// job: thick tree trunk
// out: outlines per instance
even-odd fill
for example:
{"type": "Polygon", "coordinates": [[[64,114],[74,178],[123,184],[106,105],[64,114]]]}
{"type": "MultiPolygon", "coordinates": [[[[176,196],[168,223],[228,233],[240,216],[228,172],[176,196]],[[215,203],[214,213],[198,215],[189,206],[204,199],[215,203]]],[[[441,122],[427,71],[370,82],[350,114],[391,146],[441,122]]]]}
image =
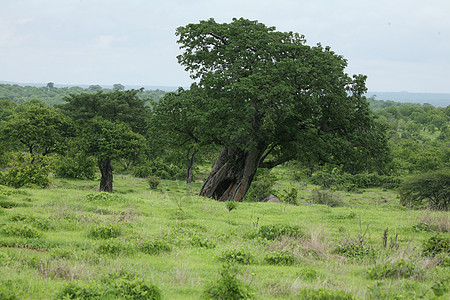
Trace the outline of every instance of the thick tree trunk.
{"type": "Polygon", "coordinates": [[[219,201],[234,201],[241,202],[249,188],[258,167],[259,162],[263,154],[266,147],[259,147],[258,149],[247,151],[224,148],[221,152],[212,169],[199,194],[201,196],[215,199],[219,201]]]}
{"type": "Polygon", "coordinates": [[[199,150],[192,150],[192,154],[190,148],[187,153],[187,158],[186,156],[187,164],[187,172],[186,181],[187,183],[191,183],[193,180],[193,168],[194,160],[195,156],[198,151],[199,150]]]}
{"type": "Polygon", "coordinates": [[[110,159],[105,159],[103,160],[99,160],[98,165],[101,172],[101,174],[100,191],[112,193],[113,191],[113,170],[112,163],[110,159]]]}

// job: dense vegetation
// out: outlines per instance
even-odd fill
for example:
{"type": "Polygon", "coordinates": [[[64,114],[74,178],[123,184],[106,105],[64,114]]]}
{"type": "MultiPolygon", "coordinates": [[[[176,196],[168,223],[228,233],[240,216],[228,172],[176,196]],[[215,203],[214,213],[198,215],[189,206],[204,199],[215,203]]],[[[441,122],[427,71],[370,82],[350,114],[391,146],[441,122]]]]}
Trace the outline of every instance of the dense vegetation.
{"type": "Polygon", "coordinates": [[[118,83],[110,91],[93,84],[88,88],[57,88],[51,83],[41,88],[0,85],[0,275],[0,299],[181,299],[202,297],[220,299],[264,298],[335,299],[408,299],[448,297],[450,278],[449,211],[450,197],[450,108],[364,99],[365,76],[348,77],[343,71],[347,61],[327,48],[305,46],[303,37],[292,33],[282,33],[257,22],[240,19],[228,24],[219,24],[211,20],[178,28],[178,33],[184,52],[178,59],[199,80],[188,89],[165,94],[161,91],[126,90],[118,83]]]}

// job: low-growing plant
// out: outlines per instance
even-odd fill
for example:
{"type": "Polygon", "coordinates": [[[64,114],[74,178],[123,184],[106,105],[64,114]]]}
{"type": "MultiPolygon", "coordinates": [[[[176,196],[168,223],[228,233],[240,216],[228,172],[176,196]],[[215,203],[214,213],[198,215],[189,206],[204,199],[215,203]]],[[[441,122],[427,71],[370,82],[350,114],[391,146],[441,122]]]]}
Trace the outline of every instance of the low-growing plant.
{"type": "Polygon", "coordinates": [[[36,229],[26,224],[7,224],[2,226],[0,232],[8,236],[20,237],[27,238],[40,238],[42,235],[42,233],[36,229]]]}
{"type": "Polygon", "coordinates": [[[58,156],[55,160],[53,165],[53,169],[57,177],[65,178],[80,179],[94,179],[97,169],[96,162],[95,158],[87,155],[87,153],[70,151],[67,156],[58,156]]]}
{"type": "Polygon", "coordinates": [[[159,187],[160,183],[161,182],[159,178],[155,176],[148,176],[147,178],[147,182],[149,185],[150,189],[155,190],[159,187]]]}
{"type": "Polygon", "coordinates": [[[170,252],[172,249],[171,245],[165,241],[161,239],[146,239],[138,244],[138,248],[141,252],[152,255],[156,255],[165,252],[170,252]]]}
{"type": "Polygon", "coordinates": [[[422,270],[418,269],[416,265],[403,259],[401,259],[394,263],[388,262],[382,264],[378,264],[372,267],[367,270],[367,274],[369,279],[375,279],[396,278],[405,278],[416,277],[420,278],[422,275],[422,270]]]}
{"type": "Polygon", "coordinates": [[[203,248],[211,249],[216,247],[215,243],[206,237],[201,236],[197,234],[194,234],[191,239],[190,244],[193,246],[203,248]]]}
{"type": "Polygon", "coordinates": [[[50,169],[45,157],[39,156],[24,155],[20,155],[16,161],[12,162],[12,167],[4,173],[0,173],[0,184],[10,186],[15,188],[19,188],[25,186],[36,186],[42,188],[44,188],[48,186],[50,182],[49,175],[50,169]]]}
{"type": "Polygon", "coordinates": [[[93,226],[89,231],[89,237],[96,239],[107,239],[119,237],[122,233],[122,229],[119,225],[115,224],[111,224],[107,225],[101,225],[93,226]]]}
{"type": "Polygon", "coordinates": [[[307,288],[302,288],[299,293],[297,299],[313,300],[352,300],[356,298],[350,293],[342,290],[337,290],[322,288],[315,289],[307,288]]]}
{"type": "Polygon", "coordinates": [[[238,276],[240,271],[238,267],[234,265],[230,264],[224,264],[222,268],[219,272],[219,278],[216,280],[208,284],[204,292],[204,297],[212,299],[254,299],[254,294],[249,284],[244,283],[238,276]]]}
{"type": "Polygon", "coordinates": [[[223,251],[219,257],[219,260],[224,262],[231,263],[250,264],[255,263],[256,260],[254,256],[250,251],[243,249],[229,249],[231,250],[227,250],[223,251]]]}
{"type": "Polygon", "coordinates": [[[292,186],[290,186],[289,189],[283,189],[283,191],[277,195],[281,202],[293,205],[298,205],[297,196],[298,198],[298,191],[296,187],[292,186]]]}
{"type": "Polygon", "coordinates": [[[276,176],[271,173],[269,169],[262,168],[258,168],[254,178],[250,187],[247,193],[244,198],[244,201],[249,202],[258,202],[262,200],[269,195],[274,193],[273,186],[277,180],[276,176]]]}
{"type": "Polygon", "coordinates": [[[123,201],[123,196],[116,194],[109,193],[105,192],[98,192],[94,193],[91,193],[87,194],[84,198],[86,201],[94,203],[116,202],[123,201]]]}
{"type": "Polygon", "coordinates": [[[305,281],[312,281],[316,280],[319,276],[319,275],[317,272],[317,271],[310,267],[304,267],[300,269],[300,270],[297,274],[298,277],[305,281]]]}
{"type": "Polygon", "coordinates": [[[87,282],[79,281],[72,281],[66,284],[62,290],[57,293],[56,299],[120,299],[133,299],[144,300],[148,299],[155,300],[161,299],[161,294],[160,290],[156,285],[148,283],[141,279],[129,274],[119,274],[121,275],[111,274],[102,280],[96,280],[87,282]]]}
{"type": "Polygon", "coordinates": [[[334,192],[330,190],[326,190],[314,189],[311,193],[311,203],[318,204],[326,205],[332,207],[336,207],[345,205],[345,204],[341,197],[334,192]]]}
{"type": "Polygon", "coordinates": [[[96,246],[96,252],[99,254],[103,254],[115,256],[122,255],[129,255],[135,252],[135,248],[131,243],[126,241],[122,241],[118,239],[108,239],[98,243],[96,246]]]}
{"type": "Polygon", "coordinates": [[[450,254],[450,238],[444,236],[440,234],[437,234],[424,241],[422,254],[425,256],[430,256],[434,257],[440,253],[450,254]]]}
{"type": "Polygon", "coordinates": [[[333,251],[334,254],[337,254],[345,257],[348,258],[359,261],[363,260],[367,258],[374,258],[376,255],[376,250],[370,247],[361,246],[361,245],[353,243],[345,243],[337,246],[333,251]]]}
{"type": "Polygon", "coordinates": [[[10,217],[10,220],[14,222],[21,222],[25,223],[30,224],[34,227],[35,227],[41,230],[49,230],[51,226],[51,223],[49,219],[42,218],[29,215],[21,214],[14,214],[14,215],[10,217]]]}
{"type": "Polygon", "coordinates": [[[258,236],[264,239],[270,240],[274,240],[279,239],[284,236],[288,236],[296,238],[305,236],[304,232],[303,231],[300,226],[280,225],[264,225],[259,228],[258,232],[258,236]]]}
{"type": "Polygon", "coordinates": [[[264,257],[265,261],[269,264],[276,265],[291,265],[295,263],[295,257],[292,251],[288,249],[281,249],[283,250],[274,251],[268,254],[264,257]]]}
{"type": "Polygon", "coordinates": [[[237,202],[233,201],[226,201],[226,207],[228,210],[229,211],[230,211],[237,208],[237,204],[238,206],[237,202]]]}

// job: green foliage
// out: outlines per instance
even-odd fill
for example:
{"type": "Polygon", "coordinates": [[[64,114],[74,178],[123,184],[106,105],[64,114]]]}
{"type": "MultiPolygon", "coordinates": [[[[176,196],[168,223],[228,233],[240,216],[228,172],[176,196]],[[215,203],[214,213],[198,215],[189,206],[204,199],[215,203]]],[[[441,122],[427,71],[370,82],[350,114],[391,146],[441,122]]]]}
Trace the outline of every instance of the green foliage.
{"type": "Polygon", "coordinates": [[[216,247],[216,244],[208,238],[201,235],[195,234],[191,237],[190,244],[193,246],[203,248],[211,249],[216,247]]]}
{"type": "Polygon", "coordinates": [[[258,169],[256,173],[252,183],[244,199],[244,201],[254,202],[258,202],[262,200],[266,197],[275,192],[273,188],[274,184],[276,183],[277,179],[275,175],[271,173],[269,169],[258,169]]]}
{"type": "Polygon", "coordinates": [[[422,276],[422,272],[416,265],[411,262],[401,259],[394,263],[388,262],[382,264],[378,264],[372,267],[367,270],[367,274],[369,279],[374,279],[399,278],[409,278],[414,276],[419,278],[422,276]]]}
{"type": "Polygon", "coordinates": [[[150,189],[154,190],[157,189],[160,184],[160,179],[158,177],[154,176],[149,176],[148,178],[147,176],[147,181],[149,185],[150,189]]]}
{"type": "Polygon", "coordinates": [[[238,267],[234,265],[230,264],[224,264],[222,268],[219,272],[219,278],[209,284],[206,288],[204,292],[204,297],[211,299],[253,299],[254,295],[251,287],[240,279],[238,277],[240,271],[238,267]]]}
{"type": "Polygon", "coordinates": [[[295,263],[295,259],[294,255],[292,251],[288,249],[284,249],[282,250],[274,251],[264,256],[265,261],[269,264],[276,265],[291,265],[295,263]]]}
{"type": "Polygon", "coordinates": [[[152,176],[157,177],[163,179],[170,179],[172,180],[185,178],[185,171],[183,167],[180,163],[180,161],[176,162],[159,157],[151,160],[148,159],[138,163],[137,165],[133,167],[132,172],[133,176],[142,178],[146,178],[152,176]]]}
{"type": "Polygon", "coordinates": [[[124,274],[111,274],[102,280],[98,281],[82,282],[84,281],[73,281],[66,284],[62,290],[58,292],[56,299],[136,299],[143,300],[147,299],[156,300],[161,299],[161,293],[159,288],[155,284],[150,284],[135,276],[126,273],[124,274]]]}
{"type": "Polygon", "coordinates": [[[311,203],[318,204],[326,205],[332,207],[336,207],[345,205],[344,201],[342,199],[340,196],[336,195],[334,191],[328,190],[313,189],[311,193],[311,197],[310,199],[311,203]]]}
{"type": "Polygon", "coordinates": [[[75,153],[71,152],[64,156],[58,156],[55,160],[53,166],[52,166],[56,176],[64,178],[83,179],[94,179],[97,169],[96,162],[94,158],[80,151],[75,153]]]}
{"type": "Polygon", "coordinates": [[[422,254],[426,256],[435,256],[439,254],[440,253],[450,254],[450,238],[444,236],[440,234],[431,237],[424,241],[422,254]]]}
{"type": "Polygon", "coordinates": [[[450,206],[450,169],[444,169],[442,170],[416,175],[405,180],[401,185],[399,189],[401,204],[407,206],[417,206],[421,207],[424,206],[424,201],[429,208],[439,210],[449,210],[450,206]]]}
{"type": "Polygon", "coordinates": [[[51,221],[47,218],[42,218],[24,214],[15,214],[10,217],[10,221],[17,222],[26,223],[31,225],[41,230],[49,230],[51,227],[51,221]]]}
{"type": "Polygon", "coordinates": [[[238,204],[236,201],[226,201],[226,209],[227,207],[228,211],[231,211],[237,208],[238,204]]]}
{"type": "Polygon", "coordinates": [[[111,224],[107,225],[101,225],[93,226],[89,231],[89,237],[96,239],[107,239],[114,238],[118,237],[122,235],[122,228],[117,224],[111,224]]]}
{"type": "Polygon", "coordinates": [[[170,244],[164,240],[160,239],[146,239],[144,240],[139,242],[138,247],[139,251],[143,252],[144,253],[152,255],[156,255],[165,252],[169,252],[173,249],[172,248],[170,244]]]}
{"type": "Polygon", "coordinates": [[[227,250],[223,251],[219,257],[219,260],[225,262],[230,263],[251,264],[255,263],[256,261],[255,257],[254,256],[250,251],[243,249],[229,249],[231,250],[227,250]]]}
{"type": "Polygon", "coordinates": [[[34,228],[26,224],[22,224],[18,223],[20,224],[7,224],[2,226],[0,230],[0,233],[4,234],[4,235],[16,237],[33,238],[38,238],[42,237],[42,233],[34,228]]]}
{"type": "Polygon", "coordinates": [[[0,299],[5,300],[17,300],[21,298],[15,293],[15,292],[5,285],[0,281],[0,299]]]}
{"type": "Polygon", "coordinates": [[[106,239],[106,240],[99,242],[96,247],[96,252],[99,254],[104,254],[113,256],[126,255],[124,256],[129,255],[135,252],[135,247],[130,242],[117,239],[106,239]]]}
{"type": "Polygon", "coordinates": [[[293,205],[298,205],[297,196],[298,198],[298,191],[296,187],[292,186],[290,186],[289,189],[284,189],[282,192],[277,194],[277,196],[280,200],[281,202],[293,205]]]}
{"type": "Polygon", "coordinates": [[[314,289],[306,288],[302,288],[299,293],[297,299],[312,300],[351,300],[355,299],[352,294],[341,290],[335,290],[323,288],[314,289]]]}
{"type": "Polygon", "coordinates": [[[45,158],[36,156],[26,155],[20,155],[16,161],[12,163],[12,167],[4,173],[0,173],[0,184],[10,186],[15,188],[19,188],[25,186],[35,186],[39,187],[44,188],[48,186],[50,182],[49,175],[50,169],[45,158]]]}
{"type": "Polygon", "coordinates": [[[88,193],[84,198],[87,202],[94,203],[98,203],[119,202],[123,202],[124,198],[121,195],[104,192],[97,192],[95,193],[88,193]]]}
{"type": "Polygon", "coordinates": [[[344,244],[339,244],[333,251],[333,253],[338,254],[351,259],[354,260],[359,261],[363,260],[367,258],[371,258],[375,257],[376,253],[376,252],[373,248],[369,247],[362,246],[358,244],[352,243],[346,243],[344,244]]]}
{"type": "Polygon", "coordinates": [[[302,237],[306,236],[300,226],[282,225],[264,225],[259,228],[257,235],[258,236],[263,239],[271,240],[275,240],[280,239],[284,236],[288,236],[296,238],[302,237]]]}
{"type": "Polygon", "coordinates": [[[324,188],[341,190],[354,191],[360,188],[370,188],[375,187],[394,188],[398,187],[400,183],[400,178],[392,176],[380,175],[376,173],[365,173],[353,174],[337,172],[317,171],[313,173],[311,178],[311,182],[324,188]]]}

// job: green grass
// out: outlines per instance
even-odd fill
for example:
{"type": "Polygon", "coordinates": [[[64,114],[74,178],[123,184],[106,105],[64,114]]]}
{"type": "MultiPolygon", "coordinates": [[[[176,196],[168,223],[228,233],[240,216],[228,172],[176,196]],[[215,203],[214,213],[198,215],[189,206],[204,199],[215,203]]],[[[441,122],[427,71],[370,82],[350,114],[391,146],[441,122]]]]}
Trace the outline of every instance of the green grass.
{"type": "MultiPolygon", "coordinates": [[[[313,185],[294,181],[287,169],[278,169],[274,172],[281,178],[275,189],[294,186],[299,190],[298,206],[276,203],[241,203],[230,212],[225,203],[195,196],[202,184],[198,181],[189,185],[183,182],[162,180],[157,190],[151,190],[146,180],[124,176],[115,176],[113,196],[97,194],[98,181],[71,180],[52,178],[51,186],[46,189],[24,189],[16,190],[0,187],[0,200],[8,205],[0,209],[0,298],[13,297],[20,299],[55,299],[70,282],[75,283],[69,287],[83,287],[90,281],[100,287],[138,284],[145,287],[158,286],[163,299],[199,299],[213,282],[218,282],[224,262],[223,255],[248,254],[251,258],[244,264],[238,264],[237,280],[250,289],[256,299],[290,299],[307,295],[351,295],[358,299],[411,299],[423,296],[428,299],[443,292],[443,298],[450,296],[446,288],[450,277],[449,252],[439,253],[432,257],[423,256],[424,243],[436,235],[448,237],[448,214],[406,209],[400,205],[395,190],[368,189],[355,193],[337,192],[346,205],[332,208],[325,205],[305,205],[310,202],[313,185]],[[269,239],[259,233],[260,228],[269,228],[301,228],[302,234],[269,239]],[[395,268],[414,266],[414,272],[406,273],[395,268]],[[139,281],[128,281],[119,274],[130,274],[139,281]],[[114,276],[121,279],[108,285],[103,281],[114,276]]],[[[227,259],[229,264],[236,259],[227,259]]]]}

